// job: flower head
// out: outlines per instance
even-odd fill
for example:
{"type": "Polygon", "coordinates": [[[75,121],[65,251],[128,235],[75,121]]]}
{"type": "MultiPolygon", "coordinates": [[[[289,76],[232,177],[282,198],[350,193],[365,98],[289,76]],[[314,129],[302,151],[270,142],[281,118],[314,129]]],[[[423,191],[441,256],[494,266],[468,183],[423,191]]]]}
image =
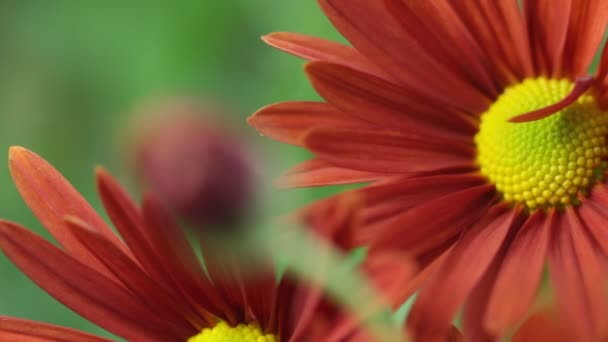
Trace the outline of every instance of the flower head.
{"type": "MultiPolygon", "coordinates": [[[[311,150],[317,157],[293,168],[279,181],[284,186],[304,187],[354,183],[369,183],[355,192],[365,199],[361,228],[354,232],[350,243],[371,245],[370,258],[380,250],[397,249],[417,255],[421,290],[408,319],[408,329],[421,340],[447,335],[453,315],[463,306],[465,336],[501,337],[522,320],[536,294],[547,260],[557,296],[560,321],[572,327],[566,331],[579,340],[595,340],[608,337],[604,320],[608,311],[603,260],[608,254],[608,237],[603,229],[608,221],[608,189],[605,178],[608,155],[608,50],[604,50],[597,73],[587,75],[602,42],[608,19],[608,2],[603,0],[523,0],[485,1],[319,0],[322,10],[353,47],[299,34],[276,33],[263,37],[268,44],[309,60],[305,70],[312,84],[326,102],[285,102],[264,107],[248,120],[263,135],[311,150]]],[[[412,291],[404,287],[399,305],[412,291]]]]}
{"type": "MultiPolygon", "coordinates": [[[[130,341],[188,341],[192,342],[235,341],[305,341],[344,340],[355,334],[363,334],[356,324],[326,298],[318,285],[306,284],[287,275],[277,282],[273,268],[255,259],[248,259],[247,263],[236,262],[236,255],[230,249],[202,248],[206,269],[202,267],[191,245],[162,204],[152,195],[145,196],[141,208],[134,203],[116,181],[103,169],[97,169],[97,186],[104,206],[121,239],[66,180],[50,165],[39,156],[23,148],[13,147],[10,151],[10,170],[21,195],[37,217],[59,243],[60,248],[16,223],[0,220],[0,249],[34,282],[66,306],[103,328],[130,341]]],[[[99,338],[64,328],[7,317],[0,317],[0,337],[52,338],[80,341],[105,341],[99,338]]],[[[207,245],[204,236],[199,243],[207,245]]]]}

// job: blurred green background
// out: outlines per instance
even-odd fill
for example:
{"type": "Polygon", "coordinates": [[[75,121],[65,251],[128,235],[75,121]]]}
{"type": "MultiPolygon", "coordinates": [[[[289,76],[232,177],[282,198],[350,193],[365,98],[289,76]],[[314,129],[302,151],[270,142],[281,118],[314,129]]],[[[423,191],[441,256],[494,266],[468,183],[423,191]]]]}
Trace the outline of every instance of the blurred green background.
{"type": "MultiPolygon", "coordinates": [[[[264,172],[270,177],[307,157],[304,151],[262,138],[245,124],[245,118],[263,105],[289,99],[318,99],[302,72],[302,61],[263,45],[259,36],[274,31],[293,31],[342,40],[313,1],[242,0],[220,1],[183,0],[154,5],[141,1],[115,1],[95,2],[73,1],[0,1],[0,146],[3,152],[11,145],[21,145],[39,153],[59,169],[96,208],[101,207],[94,190],[93,166],[103,164],[134,192],[134,181],[126,171],[123,158],[124,140],[133,108],[148,100],[180,95],[213,100],[224,104],[231,115],[229,119],[242,128],[242,134],[253,141],[266,168],[264,172]]],[[[0,314],[18,316],[77,328],[105,336],[111,335],[76,315],[48,296],[16,269],[4,256],[0,256],[0,314]]],[[[0,217],[21,223],[43,235],[48,236],[21,200],[10,178],[7,166],[0,167],[0,217]]],[[[276,211],[285,211],[324,195],[326,190],[289,190],[284,206],[276,211]]]]}

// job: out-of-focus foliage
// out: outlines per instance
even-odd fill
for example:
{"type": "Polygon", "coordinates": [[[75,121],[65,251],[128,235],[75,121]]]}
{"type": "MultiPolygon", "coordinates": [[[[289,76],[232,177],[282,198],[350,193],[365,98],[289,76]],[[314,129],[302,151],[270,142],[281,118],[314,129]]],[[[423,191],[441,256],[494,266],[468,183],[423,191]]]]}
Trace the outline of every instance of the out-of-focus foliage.
{"type": "MultiPolygon", "coordinates": [[[[22,145],[42,155],[54,165],[99,209],[100,204],[96,197],[92,171],[95,164],[103,164],[123,182],[134,184],[125,171],[123,148],[131,113],[135,107],[147,100],[180,95],[212,100],[223,105],[232,116],[227,119],[242,130],[241,135],[250,139],[256,149],[265,174],[269,179],[307,156],[301,150],[257,137],[256,133],[245,125],[245,118],[264,104],[291,99],[317,99],[301,69],[302,61],[265,46],[258,37],[272,31],[296,31],[341,40],[314,1],[243,0],[221,1],[186,0],[157,2],[137,1],[93,1],[0,1],[0,151],[6,151],[9,145],[22,145]]],[[[56,302],[32,283],[2,256],[0,262],[0,313],[44,321],[90,331],[105,336],[109,335],[56,302]]],[[[48,236],[21,200],[5,166],[0,168],[0,217],[19,222],[41,234],[48,236]]],[[[278,214],[326,194],[326,190],[294,190],[286,193],[287,201],[272,201],[283,204],[275,209],[278,214]]]]}

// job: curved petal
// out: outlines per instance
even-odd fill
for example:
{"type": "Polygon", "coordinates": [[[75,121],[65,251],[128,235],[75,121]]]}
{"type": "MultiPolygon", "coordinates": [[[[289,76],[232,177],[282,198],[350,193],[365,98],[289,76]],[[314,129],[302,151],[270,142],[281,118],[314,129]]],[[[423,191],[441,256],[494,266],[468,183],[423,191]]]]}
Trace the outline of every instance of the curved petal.
{"type": "Polygon", "coordinates": [[[481,113],[490,103],[488,98],[470,82],[464,79],[453,70],[453,66],[442,64],[437,61],[436,57],[425,52],[401,27],[396,18],[402,15],[398,13],[391,13],[383,1],[351,0],[318,0],[321,7],[337,29],[350,41],[357,50],[380,66],[384,70],[388,71],[400,84],[409,86],[428,96],[443,103],[447,108],[457,108],[472,113],[481,113]]]}
{"type": "Polygon", "coordinates": [[[49,324],[11,317],[4,316],[0,316],[0,340],[5,341],[40,342],[41,340],[48,341],[77,342],[111,342],[111,340],[106,339],[68,328],[49,324]]]}
{"type": "Polygon", "coordinates": [[[89,224],[97,231],[123,251],[127,255],[131,256],[130,252],[84,198],[80,195],[62,175],[41,157],[30,151],[20,147],[11,147],[9,151],[9,165],[11,174],[16,185],[24,200],[40,221],[65,250],[79,260],[107,276],[114,277],[80,241],[64,228],[64,217],[69,214],[78,217],[89,224]]]}
{"type": "Polygon", "coordinates": [[[309,130],[316,127],[372,128],[371,124],[356,117],[341,111],[329,104],[322,102],[283,102],[263,107],[247,119],[248,123],[256,129],[260,133],[273,139],[281,142],[298,146],[302,146],[302,139],[309,130]]]}
{"type": "Polygon", "coordinates": [[[427,172],[441,170],[465,170],[474,168],[473,164],[474,156],[474,147],[460,142],[443,139],[441,141],[422,139],[397,133],[357,130],[323,128],[310,131],[304,139],[305,146],[323,160],[340,167],[363,171],[386,173],[406,173],[427,172]]]}
{"type": "Polygon", "coordinates": [[[527,312],[534,299],[541,280],[543,268],[545,264],[555,211],[551,211],[548,216],[539,211],[535,211],[527,220],[509,247],[497,276],[494,287],[488,301],[488,306],[483,319],[486,329],[500,336],[517,323],[527,312]]]}
{"type": "Polygon", "coordinates": [[[129,292],[93,269],[81,263],[48,242],[26,229],[10,222],[0,221],[0,247],[9,258],[31,279],[39,286],[59,301],[87,319],[120,336],[129,339],[171,340],[181,338],[170,330],[168,325],[129,292]]]}
{"type": "Polygon", "coordinates": [[[563,326],[559,324],[559,321],[555,315],[548,311],[540,311],[542,312],[536,313],[526,320],[513,337],[513,342],[536,342],[541,341],[564,342],[572,341],[567,338],[567,334],[565,334],[563,326]]]}
{"type": "Polygon", "coordinates": [[[377,75],[384,78],[390,78],[385,73],[359,53],[356,49],[346,45],[311,36],[296,33],[284,32],[276,32],[262,37],[263,41],[274,47],[294,55],[310,61],[322,61],[344,65],[357,70],[377,75]]]}
{"type": "Polygon", "coordinates": [[[446,106],[411,88],[395,85],[380,78],[339,65],[320,62],[308,63],[305,69],[315,90],[330,103],[343,111],[360,119],[384,128],[436,138],[449,137],[469,137],[476,133],[478,122],[469,115],[446,106]]]}
{"type": "Polygon", "coordinates": [[[324,186],[331,185],[337,185],[359,183],[368,182],[378,180],[388,176],[387,174],[372,172],[361,171],[338,167],[320,159],[315,158],[304,162],[295,166],[284,174],[277,180],[277,184],[281,187],[291,188],[324,186]]]}
{"type": "Polygon", "coordinates": [[[498,204],[489,211],[479,222],[466,232],[465,232],[444,262],[421,291],[408,319],[408,329],[412,332],[414,337],[423,340],[439,338],[447,334],[452,317],[482,277],[499,251],[519,214],[519,210],[514,210],[503,204],[498,204]]]}

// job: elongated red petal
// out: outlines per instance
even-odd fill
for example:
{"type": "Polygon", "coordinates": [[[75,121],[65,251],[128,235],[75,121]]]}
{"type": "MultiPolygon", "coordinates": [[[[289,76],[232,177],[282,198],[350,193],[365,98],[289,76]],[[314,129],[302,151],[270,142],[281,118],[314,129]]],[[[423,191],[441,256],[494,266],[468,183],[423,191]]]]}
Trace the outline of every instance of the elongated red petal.
{"type": "Polygon", "coordinates": [[[344,65],[357,70],[377,75],[384,78],[390,78],[384,72],[353,48],[342,44],[311,36],[296,33],[284,32],[277,32],[261,37],[265,42],[274,47],[310,61],[321,61],[334,63],[344,65]]]}
{"type": "Polygon", "coordinates": [[[554,219],[555,211],[546,216],[540,211],[536,211],[526,222],[509,247],[496,279],[489,301],[487,310],[484,319],[484,324],[487,329],[501,336],[510,328],[514,326],[527,312],[535,297],[541,279],[543,268],[545,264],[550,237],[551,226],[554,219]]]}
{"type": "Polygon", "coordinates": [[[476,132],[478,123],[471,116],[443,105],[414,89],[393,84],[377,77],[342,66],[334,64],[319,62],[312,62],[305,67],[312,84],[320,95],[338,108],[360,119],[384,128],[423,136],[439,138],[448,137],[469,137],[476,132]]]}
{"type": "Polygon", "coordinates": [[[315,129],[308,133],[305,139],[305,146],[318,156],[318,158],[340,167],[363,171],[386,173],[406,173],[427,172],[441,170],[464,170],[473,168],[474,147],[454,141],[450,142],[446,139],[441,141],[432,141],[390,132],[383,132],[325,128],[327,129],[315,129]]]}
{"type": "Polygon", "coordinates": [[[297,165],[284,174],[277,180],[277,184],[282,187],[292,188],[305,187],[310,187],[359,183],[373,181],[387,177],[387,174],[372,172],[361,171],[338,167],[319,159],[312,159],[297,165]]]}
{"type": "Polygon", "coordinates": [[[482,277],[500,249],[514,221],[518,215],[518,211],[499,204],[493,208],[473,227],[463,235],[445,261],[421,291],[408,319],[408,327],[414,337],[423,340],[444,336],[448,331],[452,317],[474,287],[482,277]]]}
{"type": "Polygon", "coordinates": [[[29,277],[39,286],[59,301],[84,317],[113,333],[131,340],[145,339],[156,340],[172,340],[180,338],[171,332],[166,323],[157,316],[125,289],[95,270],[83,264],[43,239],[28,230],[10,222],[0,221],[0,247],[9,258],[29,277]]]}
{"type": "Polygon", "coordinates": [[[155,282],[136,264],[113,245],[91,229],[85,222],[73,217],[67,217],[66,221],[68,228],[117,276],[128,289],[152,310],[158,314],[168,325],[172,326],[184,340],[197,334],[200,327],[204,326],[204,321],[192,311],[173,297],[174,292],[167,292],[155,282]]]}
{"type": "Polygon", "coordinates": [[[569,336],[575,340],[601,340],[606,338],[607,330],[605,319],[608,315],[608,299],[605,291],[606,281],[603,262],[596,250],[587,237],[585,230],[573,208],[568,208],[564,214],[559,216],[559,228],[555,233],[555,239],[550,249],[550,268],[557,299],[562,324],[566,324],[569,336]]]}
{"type": "Polygon", "coordinates": [[[366,226],[365,232],[358,232],[358,236],[364,241],[371,240],[374,248],[396,248],[408,251],[415,254],[421,251],[428,250],[441,245],[452,238],[459,235],[481,216],[483,211],[487,209],[493,201],[494,195],[493,187],[488,185],[481,185],[443,196],[419,205],[374,226],[366,226]]]}
{"type": "Polygon", "coordinates": [[[445,65],[438,62],[436,57],[425,52],[401,27],[396,18],[400,17],[400,13],[391,13],[383,1],[351,0],[319,0],[319,3],[328,17],[340,32],[364,55],[375,62],[403,85],[407,85],[445,104],[447,108],[458,108],[473,113],[480,113],[489,105],[490,100],[473,85],[445,65]]]}
{"type": "Polygon", "coordinates": [[[593,85],[594,81],[593,77],[587,76],[589,77],[582,77],[577,79],[573,88],[569,94],[563,99],[556,103],[549,106],[538,109],[531,112],[519,115],[508,120],[511,122],[518,123],[522,123],[539,120],[549,116],[565,108],[577,100],[582,95],[593,85]]]}
{"type": "Polygon", "coordinates": [[[0,316],[0,341],[7,341],[35,342],[48,341],[77,342],[111,342],[111,340],[106,339],[68,328],[49,324],[11,317],[4,316],[0,316]]]}
{"type": "Polygon", "coordinates": [[[131,254],[114,233],[88,203],[57,170],[35,153],[20,147],[11,147],[9,154],[9,163],[11,174],[18,189],[24,200],[45,227],[62,246],[69,253],[79,260],[107,276],[113,277],[109,271],[91,254],[85,246],[68,231],[64,227],[64,216],[71,215],[78,217],[90,224],[93,228],[109,240],[114,243],[128,255],[131,254]]]}
{"type": "Polygon", "coordinates": [[[341,111],[329,104],[320,102],[283,102],[264,107],[248,118],[248,123],[256,129],[260,133],[280,142],[301,146],[304,135],[311,129],[317,127],[371,128],[371,124],[356,117],[341,111]]]}
{"type": "Polygon", "coordinates": [[[574,1],[568,31],[568,38],[565,49],[565,57],[566,63],[565,67],[571,76],[580,76],[588,73],[591,64],[603,39],[608,20],[608,2],[601,0],[585,0],[581,1],[574,1]]]}
{"type": "Polygon", "coordinates": [[[573,6],[578,6],[571,0],[524,0],[523,6],[529,30],[530,38],[537,67],[537,72],[551,75],[553,77],[564,77],[563,71],[564,61],[564,51],[566,44],[571,12],[573,6]]]}

